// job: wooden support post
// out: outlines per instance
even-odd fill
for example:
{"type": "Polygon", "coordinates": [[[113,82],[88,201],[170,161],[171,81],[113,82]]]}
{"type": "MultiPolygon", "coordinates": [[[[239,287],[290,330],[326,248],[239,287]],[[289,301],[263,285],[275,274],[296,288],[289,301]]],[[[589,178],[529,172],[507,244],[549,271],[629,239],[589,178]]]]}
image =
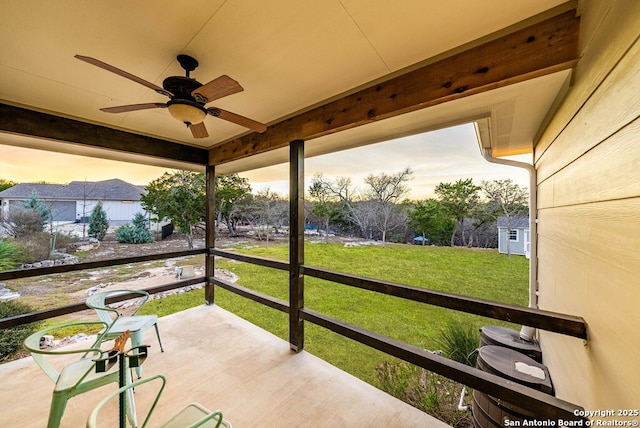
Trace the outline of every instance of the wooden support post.
{"type": "Polygon", "coordinates": [[[298,352],[302,351],[304,347],[304,322],[299,311],[304,308],[304,278],[300,271],[300,267],[304,262],[304,140],[295,140],[290,143],[290,245],[289,254],[290,286],[289,307],[290,329],[290,346],[293,351],[298,352]]]}
{"type": "Polygon", "coordinates": [[[209,164],[206,168],[206,200],[205,223],[205,229],[206,237],[205,242],[207,250],[205,257],[205,275],[206,279],[205,286],[205,302],[208,306],[214,304],[214,284],[211,279],[214,275],[215,270],[214,257],[208,250],[215,247],[215,166],[209,164]]]}

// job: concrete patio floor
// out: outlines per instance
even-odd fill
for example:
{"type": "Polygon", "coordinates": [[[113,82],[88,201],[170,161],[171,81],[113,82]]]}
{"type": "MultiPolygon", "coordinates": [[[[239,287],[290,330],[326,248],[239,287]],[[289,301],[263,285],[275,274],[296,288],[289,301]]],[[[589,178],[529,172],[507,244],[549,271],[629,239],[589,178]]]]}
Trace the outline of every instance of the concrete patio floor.
{"type": "MultiPolygon", "coordinates": [[[[290,351],[288,343],[219,307],[204,305],[161,318],[159,322],[165,353],[160,352],[153,328],[146,332],[145,339],[150,346],[148,358],[144,364],[144,377],[160,374],[167,376],[167,385],[150,425],[154,426],[165,421],[187,404],[195,401],[212,410],[220,409],[234,428],[271,427],[326,427],[333,426],[368,427],[443,427],[447,425],[306,352],[296,354],[290,351]]],[[[0,366],[0,427],[46,427],[53,384],[29,356],[0,366]]],[[[117,388],[112,384],[73,398],[69,402],[60,427],[83,427],[90,411],[101,398],[117,388]]],[[[141,409],[150,401],[150,390],[141,387],[136,389],[136,402],[141,409]]],[[[106,407],[105,416],[117,413],[115,407],[106,407]]]]}

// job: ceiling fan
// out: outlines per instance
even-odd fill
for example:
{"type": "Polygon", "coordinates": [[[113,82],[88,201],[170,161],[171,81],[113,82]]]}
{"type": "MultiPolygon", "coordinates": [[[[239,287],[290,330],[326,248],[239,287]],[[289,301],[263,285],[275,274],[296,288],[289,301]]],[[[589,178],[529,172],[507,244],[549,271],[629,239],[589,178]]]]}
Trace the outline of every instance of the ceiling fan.
{"type": "Polygon", "coordinates": [[[261,133],[266,131],[266,125],[240,115],[215,107],[204,107],[207,103],[244,90],[238,82],[226,75],[221,76],[203,85],[190,76],[190,72],[196,69],[198,65],[197,60],[187,55],[178,55],[177,60],[186,72],[186,76],[173,76],[165,78],[161,87],[94,58],[75,54],[76,58],[136,82],[170,98],[167,103],[148,103],[107,107],[99,110],[110,113],[121,113],[139,110],[158,108],[167,108],[172,116],[185,124],[191,131],[194,138],[205,138],[209,136],[203,121],[208,114],[253,130],[261,133]]]}

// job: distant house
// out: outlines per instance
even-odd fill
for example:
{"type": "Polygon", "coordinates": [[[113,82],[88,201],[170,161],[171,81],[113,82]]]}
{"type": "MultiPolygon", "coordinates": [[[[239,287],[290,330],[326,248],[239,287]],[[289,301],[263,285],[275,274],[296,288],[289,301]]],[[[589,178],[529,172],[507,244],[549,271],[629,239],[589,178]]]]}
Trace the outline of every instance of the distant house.
{"type": "Polygon", "coordinates": [[[118,225],[130,223],[136,213],[145,213],[141,201],[141,197],[145,192],[144,188],[136,186],[119,179],[111,179],[97,182],[75,181],[71,182],[67,185],[21,183],[0,192],[0,202],[3,213],[7,214],[13,206],[21,205],[30,198],[33,193],[50,208],[53,221],[62,222],[88,222],[92,211],[98,202],[101,200],[110,225],[118,225]]]}
{"type": "Polygon", "coordinates": [[[528,259],[529,255],[529,216],[519,216],[511,218],[510,224],[507,224],[507,217],[502,216],[497,219],[498,237],[498,249],[499,253],[508,254],[525,255],[528,259]]]}

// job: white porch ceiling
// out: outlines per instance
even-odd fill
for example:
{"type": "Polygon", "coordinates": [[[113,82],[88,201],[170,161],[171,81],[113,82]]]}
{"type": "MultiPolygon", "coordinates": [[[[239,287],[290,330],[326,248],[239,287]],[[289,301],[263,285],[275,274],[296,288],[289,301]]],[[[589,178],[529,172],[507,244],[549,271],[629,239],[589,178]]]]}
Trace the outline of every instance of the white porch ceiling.
{"type": "MultiPolygon", "coordinates": [[[[201,65],[190,74],[203,84],[224,73],[235,78],[246,90],[211,103],[219,107],[268,124],[323,102],[435,58],[562,4],[561,0],[514,1],[504,0],[397,1],[329,0],[320,2],[292,0],[269,1],[193,0],[188,2],[126,1],[82,1],[0,0],[0,98],[2,102],[207,149],[247,133],[247,129],[210,116],[205,121],[210,137],[194,140],[189,130],[162,109],[113,114],[101,112],[99,108],[125,104],[165,102],[166,98],[143,86],[73,58],[77,54],[94,57],[160,86],[165,77],[185,74],[174,58],[181,53],[195,57],[201,65]]],[[[528,150],[549,108],[570,72],[565,71],[317,139],[309,143],[309,155],[373,142],[459,123],[479,117],[492,117],[493,135],[504,152],[523,152],[528,150]]],[[[0,144],[50,149],[87,155],[96,153],[70,145],[62,149],[44,140],[0,133],[0,144]]],[[[276,152],[224,165],[222,173],[285,160],[276,152]]],[[[115,152],[100,152],[97,156],[146,163],[144,159],[115,152]]],[[[167,161],[164,166],[177,167],[167,161]]]]}

